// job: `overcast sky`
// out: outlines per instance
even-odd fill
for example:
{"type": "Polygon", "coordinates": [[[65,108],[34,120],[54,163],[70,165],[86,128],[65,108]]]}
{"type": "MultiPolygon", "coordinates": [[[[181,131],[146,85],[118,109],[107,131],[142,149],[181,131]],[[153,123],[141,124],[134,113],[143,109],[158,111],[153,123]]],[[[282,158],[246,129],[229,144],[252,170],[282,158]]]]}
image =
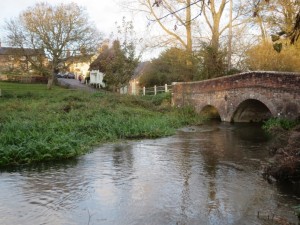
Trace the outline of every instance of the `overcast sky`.
{"type": "MultiPolygon", "coordinates": [[[[149,24],[149,20],[147,19],[146,15],[141,13],[137,15],[129,12],[121,8],[121,4],[118,2],[125,0],[1,0],[0,27],[0,40],[3,47],[8,47],[7,43],[5,43],[4,33],[3,31],[4,21],[16,17],[23,11],[39,2],[46,2],[50,3],[54,5],[61,3],[67,3],[74,2],[81,6],[85,7],[86,10],[89,15],[91,21],[95,23],[97,27],[100,32],[104,33],[105,38],[109,38],[109,36],[112,32],[116,33],[116,27],[115,23],[121,24],[122,19],[125,15],[127,21],[133,21],[135,31],[138,39],[141,40],[151,39],[149,33],[149,29],[147,32],[147,25],[149,24]]],[[[143,54],[142,60],[148,60],[154,57],[158,56],[162,49],[152,49],[148,48],[143,54]]],[[[139,46],[139,43],[137,43],[137,48],[139,52],[143,47],[139,46]]]]}
{"type": "MultiPolygon", "coordinates": [[[[121,23],[123,16],[126,16],[126,19],[134,21],[135,28],[139,32],[143,26],[145,27],[147,23],[146,18],[141,15],[138,19],[134,17],[131,13],[125,12],[125,10],[122,10],[118,2],[120,0],[48,0],[49,3],[53,4],[74,2],[81,6],[85,7],[90,17],[91,21],[94,21],[97,27],[100,31],[104,33],[108,36],[114,30],[115,26],[115,22],[121,23]]],[[[34,6],[38,2],[42,2],[38,0],[1,0],[0,26],[3,27],[4,21],[17,16],[24,10],[31,6],[34,6]]],[[[0,35],[1,37],[3,40],[3,35],[0,35]]],[[[1,41],[4,42],[4,40],[1,41]]]]}

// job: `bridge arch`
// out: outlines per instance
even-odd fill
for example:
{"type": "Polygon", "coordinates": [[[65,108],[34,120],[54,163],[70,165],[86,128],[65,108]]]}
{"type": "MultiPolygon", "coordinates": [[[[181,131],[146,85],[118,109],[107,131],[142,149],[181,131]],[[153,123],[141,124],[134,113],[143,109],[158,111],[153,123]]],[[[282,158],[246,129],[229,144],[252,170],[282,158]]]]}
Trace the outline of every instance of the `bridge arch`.
{"type": "Polygon", "coordinates": [[[244,73],[207,80],[192,82],[180,82],[173,85],[172,89],[173,93],[172,98],[172,105],[180,107],[187,105],[193,105],[199,113],[203,106],[210,104],[217,108],[222,120],[227,122],[236,121],[244,115],[242,112],[246,110],[251,111],[249,105],[252,105],[252,111],[256,113],[255,108],[260,109],[264,108],[264,110],[268,116],[283,118],[288,118],[295,119],[300,117],[300,93],[299,89],[300,83],[300,73],[276,72],[254,71],[244,73]]]}
{"type": "Polygon", "coordinates": [[[214,119],[221,120],[221,116],[220,112],[217,107],[207,104],[209,105],[204,105],[199,111],[200,115],[202,115],[210,119],[214,119]]]}
{"type": "Polygon", "coordinates": [[[241,100],[232,108],[234,109],[230,114],[230,121],[233,122],[260,122],[262,121],[270,118],[276,116],[276,110],[273,104],[265,97],[256,93],[255,95],[250,96],[248,95],[242,96],[241,100]]]}

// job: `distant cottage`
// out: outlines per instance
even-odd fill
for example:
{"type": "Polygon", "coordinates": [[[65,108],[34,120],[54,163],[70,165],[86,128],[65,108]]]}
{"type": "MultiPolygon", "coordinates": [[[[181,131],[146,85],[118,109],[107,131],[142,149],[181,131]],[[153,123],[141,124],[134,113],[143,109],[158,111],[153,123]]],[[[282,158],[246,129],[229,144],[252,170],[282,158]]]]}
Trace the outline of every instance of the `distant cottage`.
{"type": "Polygon", "coordinates": [[[150,62],[148,61],[144,62],[142,62],[138,64],[138,65],[135,69],[131,78],[129,82],[129,87],[127,87],[127,93],[134,95],[139,95],[139,93],[141,90],[140,84],[140,79],[144,74],[146,70],[147,70],[150,65],[150,62]]]}
{"type": "Polygon", "coordinates": [[[5,74],[9,73],[20,74],[34,73],[35,72],[33,66],[32,67],[33,64],[38,65],[42,63],[44,64],[47,61],[44,53],[43,50],[40,50],[24,48],[2,47],[0,42],[0,74],[5,74]]]}
{"type": "Polygon", "coordinates": [[[81,76],[83,80],[85,79],[89,72],[89,68],[91,63],[95,58],[95,56],[93,55],[84,55],[86,56],[78,55],[74,55],[76,56],[71,56],[67,59],[65,64],[68,65],[68,71],[75,74],[75,79],[79,79],[79,76],[81,76]]]}

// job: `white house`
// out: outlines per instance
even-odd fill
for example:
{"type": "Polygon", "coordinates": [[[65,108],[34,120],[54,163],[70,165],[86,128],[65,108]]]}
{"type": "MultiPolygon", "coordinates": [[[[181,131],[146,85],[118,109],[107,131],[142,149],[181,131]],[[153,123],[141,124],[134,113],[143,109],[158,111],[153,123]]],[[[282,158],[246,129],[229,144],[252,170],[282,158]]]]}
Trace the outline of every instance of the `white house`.
{"type": "Polygon", "coordinates": [[[104,76],[106,75],[98,70],[91,70],[90,73],[90,84],[95,85],[100,88],[100,86],[103,87],[105,87],[105,82],[104,84],[103,80],[104,76]]]}

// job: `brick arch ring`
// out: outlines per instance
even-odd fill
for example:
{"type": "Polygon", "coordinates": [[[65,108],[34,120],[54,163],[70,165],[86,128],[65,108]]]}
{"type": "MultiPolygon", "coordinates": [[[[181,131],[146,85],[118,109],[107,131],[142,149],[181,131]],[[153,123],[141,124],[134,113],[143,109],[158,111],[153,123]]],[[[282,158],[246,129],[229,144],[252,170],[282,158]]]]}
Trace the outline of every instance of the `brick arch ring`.
{"type": "Polygon", "coordinates": [[[264,104],[269,110],[274,118],[275,117],[277,116],[277,113],[275,105],[271,102],[270,101],[267,97],[258,93],[254,93],[256,94],[243,94],[240,98],[241,100],[237,102],[237,103],[228,113],[228,115],[231,121],[233,118],[234,114],[239,107],[244,101],[249,100],[257,100],[264,104]]]}

